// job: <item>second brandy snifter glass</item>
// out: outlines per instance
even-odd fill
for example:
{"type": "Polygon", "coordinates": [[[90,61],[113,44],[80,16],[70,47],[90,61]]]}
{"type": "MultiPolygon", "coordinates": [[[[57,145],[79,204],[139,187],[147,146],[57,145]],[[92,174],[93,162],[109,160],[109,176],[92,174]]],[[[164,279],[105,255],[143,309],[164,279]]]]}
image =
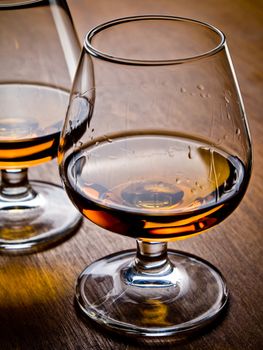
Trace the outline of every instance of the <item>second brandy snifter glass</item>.
{"type": "Polygon", "coordinates": [[[167,242],[190,237],[200,233],[221,222],[237,207],[247,188],[251,170],[251,143],[242,101],[223,33],[211,25],[190,19],[167,16],[149,16],[117,19],[101,25],[90,31],[86,38],[70,99],[70,103],[61,138],[58,157],[61,175],[67,192],[74,203],[85,217],[104,229],[137,239],[137,252],[130,250],[112,254],[93,263],[82,272],[77,282],[76,299],[82,311],[92,319],[109,328],[123,333],[147,336],[165,336],[180,334],[199,329],[215,318],[225,306],[228,298],[228,289],[219,271],[208,262],[187,253],[167,249],[167,242]]]}
{"type": "Polygon", "coordinates": [[[38,181],[28,181],[27,168],[48,161],[57,156],[60,131],[66,114],[70,90],[81,49],[71,19],[68,7],[64,0],[47,0],[23,1],[5,0],[0,3],[0,44],[1,48],[0,63],[0,165],[1,172],[0,193],[0,251],[16,253],[37,251],[68,237],[79,224],[81,217],[79,213],[68,199],[61,187],[49,183],[38,181]]]}

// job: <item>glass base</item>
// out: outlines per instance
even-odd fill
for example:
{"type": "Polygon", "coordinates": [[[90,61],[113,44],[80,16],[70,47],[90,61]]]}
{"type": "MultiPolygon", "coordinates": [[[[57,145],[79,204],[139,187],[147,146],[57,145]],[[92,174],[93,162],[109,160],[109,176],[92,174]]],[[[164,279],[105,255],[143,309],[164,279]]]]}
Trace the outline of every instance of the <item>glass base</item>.
{"type": "Polygon", "coordinates": [[[83,313],[104,327],[128,335],[138,335],[148,337],[154,337],[178,335],[185,335],[207,325],[218,316],[228,301],[228,291],[224,280],[219,271],[208,262],[187,253],[172,250],[168,250],[168,257],[173,267],[166,275],[155,279],[151,276],[143,282],[143,276],[131,278],[131,269],[133,269],[136,250],[128,250],[105,257],[93,263],[82,272],[78,279],[76,289],[76,301],[83,313]]]}
{"type": "Polygon", "coordinates": [[[29,199],[25,198],[21,201],[17,200],[0,200],[0,253],[29,253],[45,249],[56,244],[72,235],[79,226],[82,218],[81,214],[76,210],[68,198],[63,188],[54,184],[38,181],[30,181],[30,185],[32,186],[35,196],[29,199]]]}

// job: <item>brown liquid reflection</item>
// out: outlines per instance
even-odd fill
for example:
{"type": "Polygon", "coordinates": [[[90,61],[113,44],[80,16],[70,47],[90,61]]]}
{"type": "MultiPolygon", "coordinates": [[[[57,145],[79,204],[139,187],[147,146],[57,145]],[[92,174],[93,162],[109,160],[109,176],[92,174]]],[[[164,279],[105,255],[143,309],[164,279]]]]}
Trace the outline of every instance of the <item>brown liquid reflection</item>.
{"type": "Polygon", "coordinates": [[[33,266],[22,266],[25,264],[12,264],[7,267],[7,269],[1,271],[0,288],[0,307],[19,307],[19,305],[28,306],[39,302],[41,303],[45,303],[56,300],[58,296],[64,293],[62,281],[59,281],[57,276],[51,268],[47,267],[39,269],[33,266]]]}
{"type": "Polygon", "coordinates": [[[68,272],[66,268],[52,260],[48,264],[33,257],[28,258],[24,256],[21,257],[4,258],[0,263],[1,272],[0,278],[0,349],[22,349],[22,344],[24,349],[36,348],[38,349],[51,348],[57,337],[58,333],[62,334],[61,328],[63,320],[59,319],[59,312],[56,312],[61,304],[70,303],[72,298],[69,294],[70,290],[65,282],[65,276],[68,272]]]}
{"type": "Polygon", "coordinates": [[[142,322],[145,326],[154,326],[158,327],[165,326],[170,326],[172,325],[167,318],[168,314],[168,307],[162,301],[154,299],[148,299],[146,302],[141,305],[141,309],[140,310],[141,314],[142,322]]]}
{"type": "Polygon", "coordinates": [[[35,237],[38,232],[46,232],[50,229],[52,229],[52,225],[47,223],[46,224],[46,225],[42,224],[34,223],[30,225],[22,225],[22,223],[18,224],[18,223],[14,224],[10,223],[12,224],[7,224],[4,226],[2,228],[0,224],[0,237],[5,240],[7,240],[14,241],[19,239],[23,240],[28,239],[32,237],[35,237]]]}

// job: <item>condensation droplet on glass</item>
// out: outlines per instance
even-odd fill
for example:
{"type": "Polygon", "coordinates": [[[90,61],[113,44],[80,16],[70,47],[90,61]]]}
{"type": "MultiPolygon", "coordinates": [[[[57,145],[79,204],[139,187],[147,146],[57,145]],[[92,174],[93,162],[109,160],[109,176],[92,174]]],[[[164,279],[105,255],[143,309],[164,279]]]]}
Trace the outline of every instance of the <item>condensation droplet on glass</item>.
{"type": "Polygon", "coordinates": [[[98,146],[99,145],[99,141],[98,140],[95,144],[95,146],[98,146]]]}
{"type": "Polygon", "coordinates": [[[239,136],[241,132],[239,128],[237,128],[235,132],[237,136],[239,136]]]}
{"type": "Polygon", "coordinates": [[[186,89],[182,87],[180,90],[181,93],[186,93],[186,89]]]}
{"type": "Polygon", "coordinates": [[[229,137],[225,134],[224,136],[223,136],[224,141],[225,140],[229,137]]]}
{"type": "Polygon", "coordinates": [[[196,93],[192,92],[191,95],[192,96],[196,96],[196,93]]]}
{"type": "Polygon", "coordinates": [[[231,120],[231,117],[230,113],[227,113],[227,119],[230,120],[231,120]]]}
{"type": "Polygon", "coordinates": [[[94,128],[92,128],[91,132],[94,132],[94,128]]]}
{"type": "Polygon", "coordinates": [[[227,104],[231,103],[230,102],[230,100],[225,96],[224,98],[227,104]]]}
{"type": "Polygon", "coordinates": [[[181,182],[182,181],[178,178],[176,178],[175,182],[177,183],[175,184],[180,184],[181,182]]]}
{"type": "Polygon", "coordinates": [[[114,141],[112,139],[108,138],[107,141],[108,143],[112,143],[114,141]]]}
{"type": "Polygon", "coordinates": [[[172,147],[171,146],[168,150],[168,154],[171,158],[172,157],[175,155],[175,149],[172,147]]]}
{"type": "Polygon", "coordinates": [[[203,91],[205,88],[202,84],[198,84],[197,86],[197,90],[198,89],[203,91]]]}
{"type": "Polygon", "coordinates": [[[192,188],[191,191],[191,193],[194,193],[192,194],[196,193],[196,189],[192,188]]]}
{"type": "Polygon", "coordinates": [[[205,98],[207,97],[207,95],[203,93],[200,93],[200,97],[205,98]]]}
{"type": "Polygon", "coordinates": [[[192,147],[188,146],[188,158],[191,159],[192,159],[192,155],[191,148],[192,147]]]}

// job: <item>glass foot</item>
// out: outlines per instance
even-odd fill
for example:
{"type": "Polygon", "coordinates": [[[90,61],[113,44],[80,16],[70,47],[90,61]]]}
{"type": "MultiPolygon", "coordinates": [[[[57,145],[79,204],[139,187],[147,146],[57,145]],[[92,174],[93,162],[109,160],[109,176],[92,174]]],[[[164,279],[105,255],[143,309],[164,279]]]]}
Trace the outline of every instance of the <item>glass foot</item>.
{"type": "Polygon", "coordinates": [[[23,200],[0,200],[0,253],[29,253],[42,250],[56,244],[72,235],[78,227],[81,221],[82,217],[78,211],[73,206],[62,187],[49,183],[38,181],[31,181],[30,184],[34,193],[30,198],[23,198],[23,200]]]}
{"type": "Polygon", "coordinates": [[[227,303],[228,291],[224,280],[219,271],[209,263],[197,257],[183,252],[168,250],[168,257],[172,267],[161,279],[152,275],[147,277],[144,285],[142,276],[140,278],[132,273],[136,251],[130,250],[106,256],[93,263],[84,270],[79,277],[76,288],[76,300],[82,312],[93,320],[110,329],[128,335],[137,335],[151,337],[155,337],[187,334],[207,325],[219,314],[227,303]]]}

